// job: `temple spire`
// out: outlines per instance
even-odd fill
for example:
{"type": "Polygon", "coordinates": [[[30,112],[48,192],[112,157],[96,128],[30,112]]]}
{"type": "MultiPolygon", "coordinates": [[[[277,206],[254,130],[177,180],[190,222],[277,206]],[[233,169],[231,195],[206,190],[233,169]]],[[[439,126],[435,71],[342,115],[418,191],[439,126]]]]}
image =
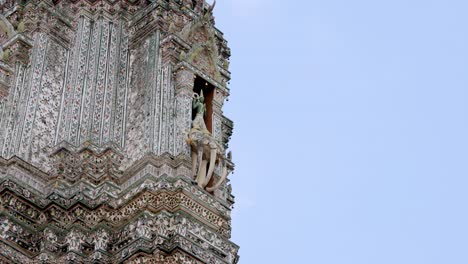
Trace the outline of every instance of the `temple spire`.
{"type": "Polygon", "coordinates": [[[231,212],[234,201],[229,179],[235,167],[228,146],[234,123],[223,114],[223,104],[230,94],[226,83],[230,80],[229,61],[230,52],[227,42],[214,26],[213,11],[216,1],[210,5],[202,0],[122,1],[104,0],[97,5],[91,1],[26,1],[13,0],[0,3],[0,173],[0,185],[4,193],[0,197],[0,263],[150,263],[197,264],[208,263],[237,264],[239,247],[231,241],[231,212]]]}

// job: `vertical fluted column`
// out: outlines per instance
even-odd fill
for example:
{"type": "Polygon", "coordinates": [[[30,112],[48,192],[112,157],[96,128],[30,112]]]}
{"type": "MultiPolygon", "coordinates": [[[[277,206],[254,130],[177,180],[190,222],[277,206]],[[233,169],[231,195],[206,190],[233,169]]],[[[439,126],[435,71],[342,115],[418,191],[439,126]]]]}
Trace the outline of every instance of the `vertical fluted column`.
{"type": "Polygon", "coordinates": [[[176,73],[175,77],[176,87],[176,114],[175,153],[176,155],[183,154],[189,156],[190,152],[189,147],[186,142],[187,134],[191,128],[192,110],[192,100],[194,81],[194,74],[190,71],[182,66],[176,73]]]}
{"type": "Polygon", "coordinates": [[[222,122],[223,116],[222,107],[224,103],[225,96],[223,92],[218,88],[216,88],[213,100],[213,114],[212,119],[213,125],[213,137],[220,143],[222,143],[222,122]]]}

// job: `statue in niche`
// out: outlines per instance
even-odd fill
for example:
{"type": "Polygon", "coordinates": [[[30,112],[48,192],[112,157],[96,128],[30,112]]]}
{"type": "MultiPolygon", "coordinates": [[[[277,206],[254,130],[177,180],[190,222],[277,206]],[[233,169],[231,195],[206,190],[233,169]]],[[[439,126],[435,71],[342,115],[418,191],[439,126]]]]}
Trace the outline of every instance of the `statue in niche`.
{"type": "Polygon", "coordinates": [[[228,159],[226,157],[225,149],[217,142],[207,128],[203,117],[206,115],[206,105],[204,101],[203,91],[201,91],[199,96],[196,92],[193,96],[192,109],[196,114],[194,119],[192,122],[192,126],[188,136],[187,143],[191,146],[192,168],[192,175],[196,180],[197,184],[208,191],[212,192],[220,187],[227,177],[229,173],[228,166],[232,169],[232,162],[228,159]],[[222,165],[222,174],[217,183],[209,187],[207,187],[213,177],[214,170],[216,165],[222,165]]]}
{"type": "Polygon", "coordinates": [[[204,101],[204,96],[203,91],[202,89],[199,96],[196,92],[193,96],[193,104],[192,102],[193,109],[197,114],[200,113],[204,116],[205,114],[206,116],[206,105],[204,101]]]}

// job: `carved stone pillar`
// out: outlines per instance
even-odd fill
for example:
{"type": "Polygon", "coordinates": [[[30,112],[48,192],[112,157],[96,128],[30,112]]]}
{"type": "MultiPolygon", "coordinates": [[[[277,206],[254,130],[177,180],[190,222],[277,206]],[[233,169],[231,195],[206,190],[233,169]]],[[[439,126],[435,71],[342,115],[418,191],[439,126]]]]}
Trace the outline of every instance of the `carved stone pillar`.
{"type": "Polygon", "coordinates": [[[190,155],[190,151],[189,147],[186,142],[187,134],[191,128],[192,110],[192,99],[194,83],[194,79],[195,75],[191,71],[187,69],[182,66],[176,73],[175,77],[176,89],[176,131],[175,135],[176,137],[175,144],[176,148],[175,155],[183,154],[189,157],[190,155]]]}
{"type": "Polygon", "coordinates": [[[222,107],[224,103],[225,97],[224,93],[218,88],[216,88],[213,100],[213,114],[212,118],[213,122],[212,124],[213,128],[213,137],[219,142],[217,143],[222,143],[222,124],[223,116],[222,107]]]}

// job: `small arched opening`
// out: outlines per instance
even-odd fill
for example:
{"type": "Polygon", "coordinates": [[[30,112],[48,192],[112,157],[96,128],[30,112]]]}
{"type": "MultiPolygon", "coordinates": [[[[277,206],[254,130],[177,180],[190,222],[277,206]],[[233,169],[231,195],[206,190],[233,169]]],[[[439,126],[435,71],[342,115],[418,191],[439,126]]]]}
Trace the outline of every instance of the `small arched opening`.
{"type": "MultiPolygon", "coordinates": [[[[201,77],[197,75],[194,82],[194,86],[193,90],[196,94],[200,95],[202,90],[204,97],[204,101],[206,105],[206,112],[204,118],[205,123],[207,128],[210,133],[212,133],[212,126],[213,106],[213,102],[215,87],[207,81],[201,77]]],[[[192,111],[192,120],[194,120],[196,115],[195,111],[192,111]]]]}

